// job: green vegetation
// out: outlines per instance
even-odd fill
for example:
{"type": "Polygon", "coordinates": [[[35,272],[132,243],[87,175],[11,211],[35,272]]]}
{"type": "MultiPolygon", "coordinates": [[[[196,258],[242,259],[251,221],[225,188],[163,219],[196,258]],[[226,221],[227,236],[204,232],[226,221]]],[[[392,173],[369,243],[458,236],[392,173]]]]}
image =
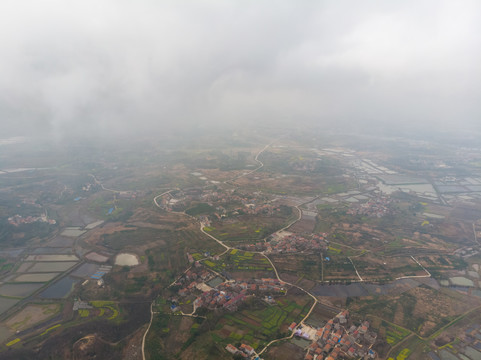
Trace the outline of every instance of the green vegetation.
{"type": "Polygon", "coordinates": [[[17,338],[7,343],[6,346],[9,347],[16,344],[16,343],[20,342],[20,338],[17,338]]]}
{"type": "Polygon", "coordinates": [[[269,306],[263,303],[258,300],[254,300],[244,305],[242,310],[231,314],[227,314],[217,323],[215,332],[211,335],[223,344],[242,342],[246,342],[256,349],[262,347],[272,339],[284,336],[287,332],[287,327],[293,322],[297,322],[307,314],[310,306],[309,302],[305,302],[301,305],[287,298],[283,298],[276,301],[276,306],[269,306]]]}
{"type": "Polygon", "coordinates": [[[51,331],[56,329],[57,328],[61,326],[61,324],[57,324],[53,326],[45,330],[45,331],[40,334],[41,336],[45,335],[51,331]]]}
{"type": "Polygon", "coordinates": [[[204,260],[203,263],[212,269],[218,272],[227,271],[271,271],[273,270],[271,265],[267,259],[261,255],[245,251],[233,250],[218,261],[204,260]]]}
{"type": "Polygon", "coordinates": [[[410,333],[410,332],[402,328],[391,323],[387,323],[384,319],[380,325],[384,328],[386,340],[389,345],[394,346],[401,341],[407,337],[410,333]]]}
{"type": "Polygon", "coordinates": [[[296,217],[297,213],[293,212],[291,207],[284,206],[280,208],[282,210],[269,216],[260,214],[256,215],[240,215],[235,218],[235,221],[230,220],[218,221],[214,221],[210,227],[204,227],[205,231],[211,232],[213,236],[223,241],[227,241],[231,243],[250,243],[258,241],[266,237],[286,225],[296,217]]]}
{"type": "Polygon", "coordinates": [[[114,302],[110,301],[91,301],[90,304],[96,308],[100,308],[100,311],[99,316],[103,316],[107,308],[110,311],[111,315],[106,319],[111,320],[113,320],[118,317],[119,313],[117,306],[114,302]]]}
{"type": "Polygon", "coordinates": [[[82,318],[84,317],[88,317],[90,313],[91,312],[87,309],[79,309],[78,312],[82,318]]]}
{"type": "Polygon", "coordinates": [[[206,215],[211,214],[215,212],[215,208],[206,203],[199,203],[184,211],[189,215],[193,216],[202,215],[200,214],[206,215]]]}

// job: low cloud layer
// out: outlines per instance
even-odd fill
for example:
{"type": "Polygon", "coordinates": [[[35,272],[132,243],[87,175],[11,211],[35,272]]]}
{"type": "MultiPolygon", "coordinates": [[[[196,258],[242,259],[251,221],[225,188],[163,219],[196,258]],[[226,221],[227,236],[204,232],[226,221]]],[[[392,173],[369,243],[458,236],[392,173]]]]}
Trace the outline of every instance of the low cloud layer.
{"type": "Polygon", "coordinates": [[[52,134],[56,136],[79,133],[122,134],[134,132],[160,132],[165,128],[198,127],[207,124],[279,123],[306,124],[354,124],[373,123],[391,126],[398,124],[420,124],[453,128],[481,128],[481,3],[477,1],[290,1],[202,1],[190,2],[168,1],[41,1],[0,1],[0,124],[4,135],[52,134]]]}

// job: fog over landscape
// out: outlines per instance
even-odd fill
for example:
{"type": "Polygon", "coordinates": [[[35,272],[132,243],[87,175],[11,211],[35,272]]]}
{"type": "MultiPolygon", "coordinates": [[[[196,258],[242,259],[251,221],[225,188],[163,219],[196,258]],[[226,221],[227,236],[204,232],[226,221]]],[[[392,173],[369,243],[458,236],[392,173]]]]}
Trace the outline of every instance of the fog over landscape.
{"type": "Polygon", "coordinates": [[[359,2],[347,1],[296,2],[278,1],[204,1],[192,3],[172,1],[93,1],[71,2],[55,1],[1,1],[0,6],[0,120],[2,137],[26,135],[52,135],[58,138],[92,133],[110,135],[153,133],[170,129],[252,124],[285,125],[353,126],[369,124],[388,128],[411,125],[440,129],[480,130],[481,94],[481,3],[477,1],[407,1],[400,2],[370,1],[359,2]]]}
{"type": "Polygon", "coordinates": [[[0,360],[169,360],[481,360],[481,0],[334,0],[308,1],[245,0],[155,1],[99,0],[69,1],[0,0],[0,360]]]}

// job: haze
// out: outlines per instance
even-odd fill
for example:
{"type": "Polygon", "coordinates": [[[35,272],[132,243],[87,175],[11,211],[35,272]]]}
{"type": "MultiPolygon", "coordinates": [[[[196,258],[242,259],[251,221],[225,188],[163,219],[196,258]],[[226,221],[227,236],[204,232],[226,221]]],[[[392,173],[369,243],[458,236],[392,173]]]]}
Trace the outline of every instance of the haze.
{"type": "Polygon", "coordinates": [[[324,1],[320,2],[250,1],[213,1],[189,2],[167,1],[87,1],[77,2],[55,1],[2,1],[0,5],[0,120],[2,136],[51,135],[58,137],[92,134],[117,135],[163,132],[167,129],[197,128],[205,126],[276,124],[319,126],[368,124],[390,128],[400,124],[421,125],[428,128],[472,130],[480,128],[481,40],[481,3],[477,1],[416,1],[397,2],[375,1],[324,1]]]}

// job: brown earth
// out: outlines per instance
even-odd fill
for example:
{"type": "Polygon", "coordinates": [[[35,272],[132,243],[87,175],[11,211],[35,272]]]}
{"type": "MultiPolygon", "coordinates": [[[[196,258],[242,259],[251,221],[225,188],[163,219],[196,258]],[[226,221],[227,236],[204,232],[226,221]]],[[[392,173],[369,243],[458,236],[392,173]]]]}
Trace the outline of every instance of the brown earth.
{"type": "Polygon", "coordinates": [[[50,304],[48,305],[28,305],[23,309],[6,321],[6,325],[15,331],[21,331],[27,329],[33,325],[52,316],[60,310],[60,304],[50,304]]]}

